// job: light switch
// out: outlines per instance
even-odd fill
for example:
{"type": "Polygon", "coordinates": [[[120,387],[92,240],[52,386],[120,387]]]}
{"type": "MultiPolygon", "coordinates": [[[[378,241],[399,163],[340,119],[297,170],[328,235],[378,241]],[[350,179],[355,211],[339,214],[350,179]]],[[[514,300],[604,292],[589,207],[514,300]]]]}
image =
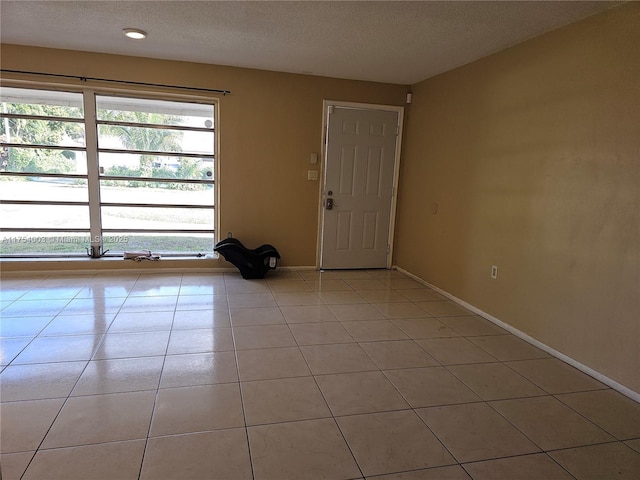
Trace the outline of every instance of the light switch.
{"type": "Polygon", "coordinates": [[[312,153],[311,156],[310,163],[315,165],[316,164],[318,163],[318,154],[316,153],[312,153]]]}
{"type": "Polygon", "coordinates": [[[316,170],[308,170],[308,180],[313,181],[317,181],[318,179],[318,171],[316,170]]]}

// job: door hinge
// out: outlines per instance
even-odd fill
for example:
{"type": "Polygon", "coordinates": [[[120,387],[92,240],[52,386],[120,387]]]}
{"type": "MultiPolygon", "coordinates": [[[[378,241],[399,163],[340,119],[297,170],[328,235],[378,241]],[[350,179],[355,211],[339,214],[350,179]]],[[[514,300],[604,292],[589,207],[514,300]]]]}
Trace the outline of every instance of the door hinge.
{"type": "Polygon", "coordinates": [[[390,252],[390,245],[388,244],[386,248],[386,252],[388,256],[390,252]]]}
{"type": "Polygon", "coordinates": [[[328,114],[332,114],[334,110],[334,106],[333,105],[329,105],[331,106],[328,106],[328,114]]]}
{"type": "Polygon", "coordinates": [[[399,125],[397,125],[396,128],[396,136],[400,135],[399,134],[399,125]]]}

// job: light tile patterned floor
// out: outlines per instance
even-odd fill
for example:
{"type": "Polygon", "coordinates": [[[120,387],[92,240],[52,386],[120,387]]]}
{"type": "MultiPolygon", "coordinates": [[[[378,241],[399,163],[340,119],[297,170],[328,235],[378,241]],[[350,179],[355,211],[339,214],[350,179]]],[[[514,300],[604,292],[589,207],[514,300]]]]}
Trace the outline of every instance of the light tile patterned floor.
{"type": "Polygon", "coordinates": [[[396,271],[375,271],[273,272],[264,280],[245,281],[237,274],[136,274],[12,277],[1,279],[0,436],[2,479],[221,480],[478,479],[640,479],[640,405],[396,271]]]}

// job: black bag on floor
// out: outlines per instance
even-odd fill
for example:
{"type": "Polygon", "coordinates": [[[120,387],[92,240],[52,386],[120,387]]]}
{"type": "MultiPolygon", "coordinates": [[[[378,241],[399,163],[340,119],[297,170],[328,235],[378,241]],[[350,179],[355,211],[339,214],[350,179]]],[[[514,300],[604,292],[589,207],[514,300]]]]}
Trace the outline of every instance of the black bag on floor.
{"type": "Polygon", "coordinates": [[[271,270],[276,268],[280,255],[276,249],[271,245],[266,244],[252,250],[247,248],[238,240],[234,238],[227,238],[217,243],[213,251],[218,252],[229,262],[239,269],[241,274],[244,279],[259,279],[263,278],[267,271],[271,270]]]}

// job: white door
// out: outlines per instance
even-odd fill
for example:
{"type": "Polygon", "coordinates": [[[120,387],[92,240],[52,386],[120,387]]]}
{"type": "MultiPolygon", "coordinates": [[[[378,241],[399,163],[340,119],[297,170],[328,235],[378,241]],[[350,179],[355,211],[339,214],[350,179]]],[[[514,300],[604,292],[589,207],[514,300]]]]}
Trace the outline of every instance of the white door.
{"type": "Polygon", "coordinates": [[[391,107],[387,110],[376,108],[360,108],[335,105],[327,105],[327,131],[322,199],[320,267],[328,269],[371,268],[385,268],[389,266],[388,259],[390,252],[390,232],[392,216],[394,181],[398,151],[397,147],[402,107],[391,107]]]}

